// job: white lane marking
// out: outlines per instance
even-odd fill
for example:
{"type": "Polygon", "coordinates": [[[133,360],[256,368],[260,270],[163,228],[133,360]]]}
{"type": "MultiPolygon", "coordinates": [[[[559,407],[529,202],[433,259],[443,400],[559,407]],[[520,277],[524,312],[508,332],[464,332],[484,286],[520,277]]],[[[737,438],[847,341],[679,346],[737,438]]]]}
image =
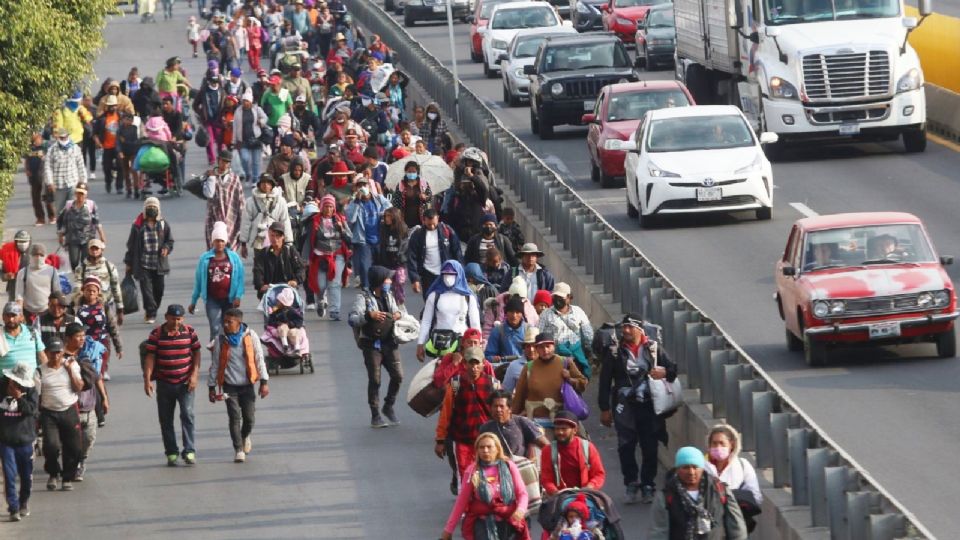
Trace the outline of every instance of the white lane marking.
{"type": "Polygon", "coordinates": [[[793,202],[788,204],[790,206],[806,217],[812,217],[820,215],[803,203],[797,202],[793,202]]]}

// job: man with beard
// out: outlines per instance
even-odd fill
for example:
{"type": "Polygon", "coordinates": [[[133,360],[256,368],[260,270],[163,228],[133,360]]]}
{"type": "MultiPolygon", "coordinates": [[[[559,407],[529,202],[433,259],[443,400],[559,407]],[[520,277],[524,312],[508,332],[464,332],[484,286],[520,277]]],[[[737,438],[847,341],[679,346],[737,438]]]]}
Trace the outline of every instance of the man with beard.
{"type": "Polygon", "coordinates": [[[228,149],[220,152],[216,168],[209,171],[203,185],[203,194],[207,199],[206,234],[207,246],[212,247],[211,234],[215,223],[221,222],[226,225],[227,239],[227,247],[233,249],[237,248],[239,235],[241,230],[245,204],[243,188],[238,175],[231,169],[232,153],[228,149]]]}
{"type": "Polygon", "coordinates": [[[501,389],[493,392],[488,400],[492,419],[480,426],[479,433],[494,433],[500,438],[502,446],[512,456],[526,457],[530,459],[536,459],[536,448],[544,448],[550,444],[539,425],[524,417],[513,415],[510,406],[510,392],[501,389]]]}
{"type": "Polygon", "coordinates": [[[7,302],[4,306],[2,315],[4,327],[4,338],[6,342],[7,354],[0,356],[0,370],[12,369],[16,364],[21,363],[33,366],[46,362],[46,357],[44,353],[45,346],[39,333],[32,331],[23,320],[23,308],[16,302],[7,302]]]}
{"type": "Polygon", "coordinates": [[[573,488],[602,489],[605,481],[605,471],[599,451],[593,443],[576,435],[580,424],[575,415],[568,411],[559,411],[554,418],[554,429],[555,439],[550,445],[549,451],[545,448],[541,455],[541,467],[540,480],[545,496],[554,496],[559,490],[573,488]]]}

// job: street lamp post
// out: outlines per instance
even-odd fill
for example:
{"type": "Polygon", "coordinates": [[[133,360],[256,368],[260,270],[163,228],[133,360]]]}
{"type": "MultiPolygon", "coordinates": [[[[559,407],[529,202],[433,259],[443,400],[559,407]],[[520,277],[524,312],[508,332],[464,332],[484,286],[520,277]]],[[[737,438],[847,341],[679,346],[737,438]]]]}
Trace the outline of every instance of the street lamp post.
{"type": "Polygon", "coordinates": [[[454,38],[452,7],[453,0],[446,0],[446,7],[448,32],[451,54],[452,70],[454,81],[454,100],[455,122],[460,124],[459,98],[459,78],[458,71],[454,38]]]}

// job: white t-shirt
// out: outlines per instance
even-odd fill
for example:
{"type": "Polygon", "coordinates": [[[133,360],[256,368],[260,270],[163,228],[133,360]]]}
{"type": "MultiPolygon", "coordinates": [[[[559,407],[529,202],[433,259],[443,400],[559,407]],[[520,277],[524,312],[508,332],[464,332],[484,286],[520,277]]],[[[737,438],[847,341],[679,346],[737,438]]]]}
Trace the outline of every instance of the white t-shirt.
{"type": "MultiPolygon", "coordinates": [[[[73,388],[65,362],[60,368],[54,369],[49,367],[45,364],[41,364],[40,369],[41,378],[40,385],[40,407],[52,411],[63,411],[74,405],[78,400],[78,394],[73,388]]],[[[75,361],[68,366],[75,377],[80,377],[80,365],[75,361]]]]}
{"type": "Polygon", "coordinates": [[[438,228],[432,231],[428,230],[425,231],[425,253],[424,268],[431,273],[438,276],[442,269],[442,262],[439,247],[439,235],[438,228]]]}

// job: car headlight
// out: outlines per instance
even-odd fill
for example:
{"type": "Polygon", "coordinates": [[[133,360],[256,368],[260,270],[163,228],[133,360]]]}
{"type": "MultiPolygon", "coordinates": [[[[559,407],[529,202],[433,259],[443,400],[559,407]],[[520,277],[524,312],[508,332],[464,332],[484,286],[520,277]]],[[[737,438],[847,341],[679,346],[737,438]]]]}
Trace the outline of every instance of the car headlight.
{"type": "Polygon", "coordinates": [[[938,307],[946,306],[950,303],[951,295],[949,290],[941,290],[933,293],[933,304],[938,307]]]}
{"type": "Polygon", "coordinates": [[[556,96],[560,96],[563,92],[563,86],[561,83],[557,82],[558,83],[553,83],[550,88],[552,95],[556,96]]]}
{"type": "Polygon", "coordinates": [[[826,317],[830,311],[830,306],[828,302],[824,301],[815,301],[812,307],[814,316],[821,319],[826,317]]]}
{"type": "Polygon", "coordinates": [[[929,292],[920,293],[917,297],[917,306],[921,308],[926,308],[931,306],[933,302],[933,293],[929,292]]]}
{"type": "Polygon", "coordinates": [[[771,97],[786,99],[798,99],[798,93],[795,87],[790,83],[779,77],[772,77],[769,82],[770,93],[771,97]]]}
{"type": "Polygon", "coordinates": [[[617,150],[616,145],[621,141],[617,139],[606,139],[602,145],[603,149],[610,151],[617,150]]]}
{"type": "Polygon", "coordinates": [[[513,73],[515,78],[523,80],[527,77],[524,73],[522,68],[517,68],[513,73]]]}
{"type": "Polygon", "coordinates": [[[763,163],[761,158],[759,154],[757,154],[751,163],[734,171],[735,175],[752,173],[760,171],[762,167],[763,163]]]}
{"type": "Polygon", "coordinates": [[[897,87],[897,92],[900,93],[918,89],[921,85],[922,79],[920,71],[916,68],[912,68],[898,80],[897,87]]]}
{"type": "Polygon", "coordinates": [[[631,20],[619,17],[617,17],[616,20],[617,24],[618,24],[626,26],[633,26],[635,23],[631,20]]]}
{"type": "Polygon", "coordinates": [[[507,48],[508,43],[505,40],[493,39],[491,41],[491,48],[496,49],[502,50],[507,48]]]}
{"type": "Polygon", "coordinates": [[[661,169],[652,163],[648,164],[648,171],[651,177],[660,178],[680,178],[681,175],[661,169]]]}
{"type": "Polygon", "coordinates": [[[829,312],[831,316],[838,316],[843,314],[845,310],[845,302],[841,300],[836,300],[831,302],[829,308],[829,312]]]}

